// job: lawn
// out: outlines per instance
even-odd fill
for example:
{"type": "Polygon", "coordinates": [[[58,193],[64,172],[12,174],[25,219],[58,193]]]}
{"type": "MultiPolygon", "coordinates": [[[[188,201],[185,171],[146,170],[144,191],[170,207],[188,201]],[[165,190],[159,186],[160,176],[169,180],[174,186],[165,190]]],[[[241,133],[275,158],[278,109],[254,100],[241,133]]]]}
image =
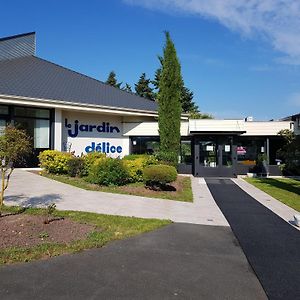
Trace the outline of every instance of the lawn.
{"type": "Polygon", "coordinates": [[[178,176],[176,182],[172,183],[171,187],[177,190],[160,191],[156,191],[146,188],[142,182],[134,183],[123,186],[100,186],[95,184],[91,184],[87,182],[82,178],[74,177],[70,177],[66,175],[57,175],[45,173],[41,174],[46,177],[57,181],[75,186],[83,189],[97,191],[113,193],[134,195],[146,197],[166,199],[187,202],[193,202],[193,196],[190,177],[184,176],[178,176]]]}
{"type": "Polygon", "coordinates": [[[300,212],[300,180],[293,179],[287,178],[246,178],[245,180],[283,203],[287,205],[300,212]]]}
{"type": "MultiPolygon", "coordinates": [[[[60,211],[56,210],[53,214],[53,218],[63,217],[65,221],[71,222],[79,226],[89,227],[89,231],[83,239],[66,242],[53,242],[51,239],[50,227],[61,221],[52,221],[41,233],[31,225],[33,231],[28,239],[29,246],[11,246],[5,247],[5,241],[2,236],[0,251],[0,264],[5,264],[19,262],[25,262],[38,259],[43,259],[67,253],[73,253],[81,251],[85,249],[101,247],[111,241],[123,239],[156,229],[171,223],[167,220],[143,219],[139,218],[115,216],[84,212],[66,211],[60,211]],[[40,239],[39,244],[30,247],[30,241],[34,238],[35,240],[40,239]]],[[[15,234],[17,240],[22,238],[22,234],[26,232],[26,227],[30,227],[30,221],[23,222],[22,224],[18,224],[18,233],[9,231],[12,222],[10,218],[15,218],[14,222],[21,218],[36,219],[47,214],[45,209],[38,209],[28,208],[23,213],[12,216],[5,216],[0,218],[0,225],[7,229],[6,235],[10,240],[11,234],[15,234]]],[[[67,237],[69,233],[74,233],[74,228],[69,228],[61,226],[59,230],[66,231],[64,236],[67,237]]],[[[20,208],[14,207],[5,207],[5,212],[16,212],[20,208]]]]}

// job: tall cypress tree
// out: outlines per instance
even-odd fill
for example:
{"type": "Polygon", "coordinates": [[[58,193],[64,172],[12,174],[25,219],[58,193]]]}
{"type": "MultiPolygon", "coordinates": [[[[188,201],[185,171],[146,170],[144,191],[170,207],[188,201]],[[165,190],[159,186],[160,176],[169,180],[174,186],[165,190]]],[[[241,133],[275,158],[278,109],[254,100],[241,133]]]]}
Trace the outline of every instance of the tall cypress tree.
{"type": "Polygon", "coordinates": [[[144,98],[146,98],[154,101],[155,100],[153,90],[150,86],[151,82],[151,80],[147,78],[145,73],[142,73],[137,83],[136,85],[135,83],[135,88],[136,94],[144,98]]]}
{"type": "Polygon", "coordinates": [[[183,83],[181,73],[181,68],[173,41],[171,39],[169,32],[165,32],[166,41],[163,53],[163,60],[159,83],[158,102],[158,111],[159,115],[158,120],[160,139],[160,158],[177,165],[180,146],[180,129],[181,113],[182,109],[180,100],[183,83]]]}
{"type": "Polygon", "coordinates": [[[113,71],[112,70],[109,74],[107,79],[105,83],[114,87],[119,88],[120,88],[120,87],[122,83],[123,82],[119,83],[117,82],[116,73],[113,71]]]}

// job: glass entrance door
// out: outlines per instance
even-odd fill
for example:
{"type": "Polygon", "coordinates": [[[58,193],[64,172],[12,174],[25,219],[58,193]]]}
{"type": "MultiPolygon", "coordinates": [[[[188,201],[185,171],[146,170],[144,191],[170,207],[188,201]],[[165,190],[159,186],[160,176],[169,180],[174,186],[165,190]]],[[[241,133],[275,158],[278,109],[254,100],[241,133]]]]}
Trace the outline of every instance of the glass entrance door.
{"type": "Polygon", "coordinates": [[[194,175],[204,177],[232,177],[234,176],[236,156],[234,150],[236,147],[233,142],[234,140],[232,136],[204,136],[195,138],[195,160],[194,175]]]}

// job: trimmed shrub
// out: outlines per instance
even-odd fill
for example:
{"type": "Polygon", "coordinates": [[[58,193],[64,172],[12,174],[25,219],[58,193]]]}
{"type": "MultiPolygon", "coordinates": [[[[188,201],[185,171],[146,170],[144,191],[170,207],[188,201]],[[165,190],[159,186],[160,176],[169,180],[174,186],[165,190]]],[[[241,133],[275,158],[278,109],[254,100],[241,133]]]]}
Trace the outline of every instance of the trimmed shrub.
{"type": "Polygon", "coordinates": [[[138,155],[134,154],[132,155],[128,155],[123,158],[123,162],[126,167],[129,174],[130,183],[131,182],[142,182],[143,180],[143,170],[146,166],[151,165],[153,165],[158,163],[157,159],[154,156],[150,155],[138,155]]]}
{"type": "Polygon", "coordinates": [[[81,176],[87,176],[89,175],[89,171],[93,164],[99,159],[104,159],[106,158],[106,154],[104,153],[96,152],[92,152],[87,154],[83,156],[82,155],[83,162],[83,166],[82,171],[80,175],[81,176]]]}
{"type": "Polygon", "coordinates": [[[167,165],[151,165],[146,167],[145,167],[143,172],[143,176],[145,184],[149,186],[157,186],[162,187],[169,183],[174,182],[177,178],[177,172],[175,168],[175,167],[167,165]]]}
{"type": "Polygon", "coordinates": [[[68,169],[67,174],[72,177],[74,177],[81,176],[83,171],[84,163],[84,159],[80,157],[72,157],[72,159],[67,162],[67,167],[68,169]]]}
{"type": "Polygon", "coordinates": [[[177,168],[178,162],[178,155],[174,152],[166,152],[160,151],[155,155],[156,159],[162,163],[163,164],[174,166],[176,168],[177,168]]]}
{"type": "Polygon", "coordinates": [[[71,153],[57,151],[55,150],[45,150],[39,154],[40,167],[44,169],[49,173],[60,174],[67,174],[68,172],[68,163],[73,157],[71,153]]]}
{"type": "Polygon", "coordinates": [[[106,158],[101,158],[95,161],[89,170],[89,174],[86,179],[88,182],[96,184],[109,186],[110,185],[123,185],[129,182],[129,175],[127,170],[121,159],[106,158]]]}

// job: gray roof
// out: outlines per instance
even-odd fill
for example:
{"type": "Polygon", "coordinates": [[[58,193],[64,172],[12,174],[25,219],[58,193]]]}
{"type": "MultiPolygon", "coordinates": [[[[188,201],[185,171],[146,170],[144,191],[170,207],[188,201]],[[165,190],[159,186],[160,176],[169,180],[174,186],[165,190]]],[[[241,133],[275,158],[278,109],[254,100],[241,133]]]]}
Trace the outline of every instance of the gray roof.
{"type": "Polygon", "coordinates": [[[150,111],[157,111],[157,103],[153,101],[142,98],[131,93],[126,92],[108,85],[100,81],[55,64],[34,56],[25,56],[23,57],[0,61],[0,94],[5,95],[10,95],[70,102],[75,103],[97,105],[120,108],[132,109],[150,111]]]}
{"type": "Polygon", "coordinates": [[[0,40],[0,61],[3,60],[10,59],[27,56],[31,55],[35,55],[36,46],[35,39],[35,32],[31,32],[29,33],[21,34],[13,36],[2,38],[0,40]]]}

